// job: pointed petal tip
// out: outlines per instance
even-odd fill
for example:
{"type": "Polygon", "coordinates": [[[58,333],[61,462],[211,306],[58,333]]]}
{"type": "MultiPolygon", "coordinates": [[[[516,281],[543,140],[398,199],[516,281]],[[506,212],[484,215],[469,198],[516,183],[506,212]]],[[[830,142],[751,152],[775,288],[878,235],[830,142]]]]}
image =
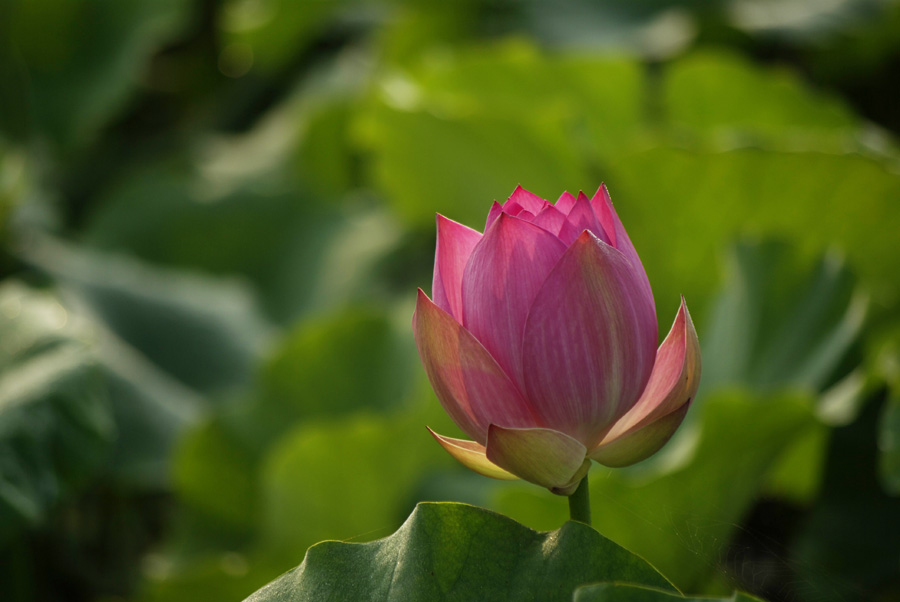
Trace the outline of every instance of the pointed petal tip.
{"type": "Polygon", "coordinates": [[[592,245],[600,247],[605,252],[622,255],[622,252],[606,241],[599,237],[594,233],[588,229],[584,229],[581,233],[570,246],[579,245],[583,246],[592,245]]]}
{"type": "Polygon", "coordinates": [[[476,442],[446,437],[437,433],[426,426],[427,429],[432,436],[454,459],[467,468],[481,475],[501,480],[518,480],[519,477],[497,466],[486,457],[485,448],[476,442]]]}
{"type": "Polygon", "coordinates": [[[682,422],[688,410],[689,400],[687,404],[643,428],[627,434],[607,444],[602,445],[592,451],[588,456],[593,460],[607,467],[618,468],[633,465],[650,457],[659,451],[671,438],[682,422]]]}

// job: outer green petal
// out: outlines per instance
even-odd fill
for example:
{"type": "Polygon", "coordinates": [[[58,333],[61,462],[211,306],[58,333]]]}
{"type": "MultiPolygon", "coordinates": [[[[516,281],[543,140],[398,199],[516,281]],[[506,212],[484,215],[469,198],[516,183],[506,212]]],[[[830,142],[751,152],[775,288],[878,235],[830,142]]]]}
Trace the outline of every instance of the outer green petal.
{"type": "Polygon", "coordinates": [[[518,480],[518,477],[495,465],[485,456],[485,447],[476,442],[446,437],[438,434],[428,428],[430,433],[447,452],[463,465],[471,470],[484,476],[502,480],[518,480]]]}
{"type": "Polygon", "coordinates": [[[540,485],[559,495],[571,495],[590,467],[590,461],[586,457],[587,450],[583,444],[568,435],[551,429],[537,428],[527,429],[505,428],[493,424],[489,426],[486,450],[487,457],[490,461],[527,481],[540,485]]]}
{"type": "Polygon", "coordinates": [[[689,404],[685,404],[682,408],[640,429],[633,431],[595,449],[590,455],[592,459],[603,465],[614,468],[628,466],[650,457],[662,448],[669,440],[680,425],[689,408],[689,404]]]}

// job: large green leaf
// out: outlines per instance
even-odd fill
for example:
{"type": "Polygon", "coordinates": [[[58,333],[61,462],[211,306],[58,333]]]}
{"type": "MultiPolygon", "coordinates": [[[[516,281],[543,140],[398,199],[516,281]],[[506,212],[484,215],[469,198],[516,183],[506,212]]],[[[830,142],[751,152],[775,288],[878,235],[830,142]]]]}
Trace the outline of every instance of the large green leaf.
{"type": "MultiPolygon", "coordinates": [[[[250,280],[259,291],[260,303],[269,315],[288,325],[307,311],[325,309],[352,296],[372,297],[372,264],[394,244],[400,233],[393,219],[382,210],[358,203],[347,203],[347,207],[313,196],[293,179],[279,171],[283,143],[264,131],[216,145],[208,160],[199,165],[179,163],[149,166],[130,174],[107,191],[86,224],[82,239],[88,246],[114,252],[132,254],[151,263],[182,267],[226,276],[239,275],[250,280]],[[256,157],[248,168],[246,156],[256,157]]],[[[292,121],[280,121],[278,131],[296,128],[292,121]]],[[[322,149],[315,149],[316,160],[323,160],[322,149]]]]}
{"type": "Polygon", "coordinates": [[[359,306],[346,308],[299,324],[276,346],[263,366],[261,380],[263,402],[270,411],[278,410],[279,419],[344,414],[360,408],[371,410],[387,409],[400,403],[409,392],[410,376],[415,362],[405,319],[402,334],[388,313],[378,308],[359,306]]]}
{"type": "Polygon", "coordinates": [[[228,0],[223,3],[222,17],[219,24],[225,47],[244,54],[249,65],[264,75],[270,75],[289,67],[298,60],[307,45],[318,36],[328,33],[329,19],[345,8],[345,2],[305,2],[297,4],[281,0],[265,0],[258,2],[248,2],[241,0],[228,0]]]}
{"type": "Polygon", "coordinates": [[[114,332],[161,368],[189,386],[205,392],[221,391],[244,384],[250,380],[252,370],[268,334],[268,325],[261,316],[252,290],[242,282],[212,278],[194,273],[171,270],[145,264],[129,257],[93,252],[52,239],[35,236],[23,252],[26,259],[57,279],[60,285],[106,323],[114,332]]]}
{"type": "Polygon", "coordinates": [[[555,199],[562,191],[558,189],[563,181],[573,188],[588,187],[591,182],[585,171],[584,161],[559,129],[525,126],[517,120],[470,116],[452,118],[421,110],[399,110],[382,104],[367,119],[365,130],[366,144],[375,151],[372,177],[398,214],[410,221],[422,223],[433,220],[436,211],[480,229],[492,201],[506,198],[519,182],[535,192],[555,199]]]}
{"type": "Polygon", "coordinates": [[[851,424],[834,429],[829,446],[822,492],[791,544],[790,554],[793,559],[798,581],[803,585],[798,588],[799,600],[812,602],[838,602],[844,600],[894,600],[900,588],[897,570],[900,552],[900,497],[887,495],[878,479],[878,448],[876,435],[883,404],[889,403],[882,392],[868,403],[856,421],[851,424]]]}
{"type": "Polygon", "coordinates": [[[297,556],[315,542],[331,538],[367,540],[382,536],[400,523],[416,500],[414,494],[418,483],[431,469],[453,463],[428,434],[424,426],[444,419],[438,406],[380,416],[365,414],[334,420],[308,420],[285,435],[268,453],[262,470],[260,487],[263,500],[263,536],[266,547],[285,557],[297,556]]]}
{"type": "Polygon", "coordinates": [[[50,510],[68,497],[99,470],[111,448],[116,431],[104,382],[90,348],[90,331],[72,322],[67,310],[51,295],[34,291],[14,282],[7,282],[0,289],[0,542],[7,540],[18,528],[42,524],[50,510]]]}
{"type": "Polygon", "coordinates": [[[616,157],[608,182],[616,205],[646,268],[662,317],[676,310],[678,295],[684,293],[697,323],[704,324],[704,302],[718,276],[714,259],[737,234],[791,237],[801,256],[808,258],[834,246],[846,255],[861,283],[881,308],[895,307],[900,299],[900,287],[895,275],[900,269],[900,240],[892,234],[900,229],[900,206],[894,201],[900,193],[900,178],[881,161],[859,155],[839,155],[810,152],[787,153],[747,149],[724,152],[698,152],[668,148],[658,148],[616,157]]]}
{"type": "MultiPolygon", "coordinates": [[[[859,370],[847,373],[849,351],[861,334],[866,306],[865,296],[856,287],[854,276],[840,255],[832,253],[813,262],[802,260],[789,244],[783,241],[758,241],[744,240],[735,245],[729,256],[726,280],[716,302],[703,339],[704,360],[702,389],[697,402],[702,403],[703,393],[729,387],[742,387],[762,393],[791,389],[802,390],[815,394],[824,391],[817,404],[818,416],[827,424],[844,424],[853,420],[862,399],[865,381],[859,370]]],[[[798,438],[774,471],[766,490],[803,502],[809,501],[819,485],[828,430],[824,424],[798,438]]]]}
{"type": "Polygon", "coordinates": [[[740,592],[736,592],[728,598],[692,597],[685,597],[665,591],[653,588],[617,583],[608,583],[585,586],[578,588],[575,593],[574,602],[674,602],[680,600],[687,602],[763,602],[759,598],[740,592]]]}
{"type": "Polygon", "coordinates": [[[704,337],[703,388],[707,390],[738,385],[764,392],[786,388],[820,391],[829,384],[835,370],[861,332],[866,307],[863,295],[856,291],[855,278],[840,256],[835,254],[823,257],[811,265],[797,257],[796,251],[783,241],[756,242],[747,240],[736,244],[729,257],[728,275],[717,301],[704,337]]]}
{"type": "Polygon", "coordinates": [[[598,581],[617,580],[648,585],[675,591],[669,583],[647,563],[580,522],[568,522],[556,531],[541,533],[533,531],[503,516],[475,507],[451,503],[424,503],[419,505],[403,526],[390,537],[367,544],[324,542],[310,548],[300,566],[248,598],[248,602],[305,601],[385,599],[412,600],[463,600],[569,601],[578,585],[598,581]]]}
{"type": "Polygon", "coordinates": [[[30,89],[28,113],[35,131],[65,146],[81,143],[113,117],[139,79],[138,75],[151,54],[163,43],[174,36],[186,20],[188,3],[181,0],[138,0],[127,2],[112,0],[92,0],[81,2],[70,2],[63,0],[15,0],[2,27],[8,27],[13,46],[28,73],[25,79],[30,89]]]}
{"type": "Polygon", "coordinates": [[[860,129],[860,120],[836,98],[817,93],[803,86],[799,77],[788,70],[765,69],[737,56],[721,52],[694,54],[672,62],[664,71],[663,100],[666,120],[672,126],[700,134],[716,134],[720,143],[729,140],[751,142],[777,148],[791,148],[824,149],[823,144],[832,150],[840,151],[860,129]]]}

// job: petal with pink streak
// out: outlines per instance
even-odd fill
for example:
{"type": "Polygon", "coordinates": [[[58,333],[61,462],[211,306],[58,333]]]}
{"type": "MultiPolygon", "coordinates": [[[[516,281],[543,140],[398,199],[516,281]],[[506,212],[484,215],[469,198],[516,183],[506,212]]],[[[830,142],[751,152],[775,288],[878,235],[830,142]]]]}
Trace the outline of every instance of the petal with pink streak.
{"type": "Polygon", "coordinates": [[[645,294],[625,256],[590,233],[585,231],[569,248],[545,281],[534,301],[526,322],[523,346],[524,375],[526,396],[547,427],[561,431],[579,440],[590,449],[595,447],[605,432],[633,406],[648,382],[656,354],[657,324],[652,302],[644,298],[645,294]]]}
{"type": "Polygon", "coordinates": [[[509,429],[490,424],[486,452],[487,459],[496,465],[523,479],[547,488],[552,492],[561,495],[570,495],[590,468],[590,461],[586,457],[586,448],[580,442],[565,434],[554,430],[541,428],[525,429],[509,429]]]}
{"type": "Polygon", "coordinates": [[[463,324],[485,347],[509,376],[521,387],[523,382],[522,369],[522,339],[525,321],[535,296],[546,278],[566,249],[559,239],[542,228],[503,213],[474,249],[464,272],[462,286],[463,324]]]}
{"type": "Polygon", "coordinates": [[[565,215],[554,206],[548,204],[535,218],[532,223],[541,227],[555,235],[565,244],[569,244],[576,239],[578,234],[568,221],[565,215]]]}
{"type": "Polygon", "coordinates": [[[437,242],[435,258],[432,292],[435,303],[459,321],[462,321],[462,308],[461,285],[463,272],[474,247],[482,239],[482,234],[472,229],[437,214],[437,242]]]}
{"type": "Polygon", "coordinates": [[[502,205],[496,201],[494,201],[490,209],[487,217],[484,231],[486,232],[493,224],[499,216],[503,211],[502,205]]]}
{"type": "Polygon", "coordinates": [[[605,184],[601,184],[591,201],[591,205],[598,220],[608,236],[611,245],[623,252],[631,262],[643,281],[643,285],[652,297],[651,288],[641,261],[622,224],[614,209],[610,196],[605,184]]]}
{"type": "Polygon", "coordinates": [[[558,210],[567,215],[576,202],[576,198],[570,193],[566,191],[559,197],[555,205],[558,210]]]}
{"type": "Polygon", "coordinates": [[[547,201],[523,188],[519,184],[508,199],[506,203],[516,203],[533,215],[538,214],[543,208],[549,204],[547,201]]]}
{"type": "Polygon", "coordinates": [[[518,480],[519,478],[496,465],[487,459],[484,446],[475,442],[447,437],[437,434],[428,427],[428,430],[441,446],[455,459],[467,468],[484,476],[502,480],[518,480]]]}
{"type": "Polygon", "coordinates": [[[526,210],[519,203],[512,201],[507,201],[503,206],[503,213],[512,216],[516,216],[520,213],[526,210]]]}
{"type": "Polygon", "coordinates": [[[528,427],[537,424],[533,413],[518,389],[484,347],[448,313],[437,306],[420,289],[413,321],[413,331],[421,360],[434,390],[446,412],[467,435],[482,444],[486,441],[488,425],[492,423],[513,427],[528,427]]]}
{"type": "Polygon", "coordinates": [[[592,457],[601,463],[618,466],[635,463],[655,453],[671,436],[679,425],[697,391],[701,372],[701,363],[699,342],[686,305],[683,300],[669,333],[659,348],[650,378],[640,398],[631,410],[620,419],[604,437],[597,449],[592,452],[592,457]]]}
{"type": "Polygon", "coordinates": [[[585,229],[591,231],[596,237],[605,242],[609,243],[607,236],[601,227],[587,198],[583,193],[579,193],[578,197],[567,215],[567,221],[571,226],[571,231],[577,235],[569,240],[563,239],[564,244],[570,245],[585,229]]]}

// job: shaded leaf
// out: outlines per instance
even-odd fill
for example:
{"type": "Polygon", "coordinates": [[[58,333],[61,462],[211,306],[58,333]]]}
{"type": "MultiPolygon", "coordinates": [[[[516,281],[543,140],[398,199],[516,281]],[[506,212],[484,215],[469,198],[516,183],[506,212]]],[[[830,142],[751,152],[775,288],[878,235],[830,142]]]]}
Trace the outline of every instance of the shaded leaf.
{"type": "Polygon", "coordinates": [[[861,128],[861,121],[837,98],[814,92],[803,85],[800,79],[790,71],[759,67],[738,56],[722,52],[694,53],[673,62],[665,69],[663,91],[664,115],[669,124],[678,128],[688,128],[696,133],[718,135],[723,142],[729,137],[736,142],[742,140],[777,148],[803,148],[822,150],[827,147],[840,152],[861,128]]]}
{"type": "Polygon", "coordinates": [[[324,542],[310,548],[302,564],[250,597],[247,601],[396,599],[411,600],[510,600],[533,601],[571,600],[574,587],[592,581],[618,579],[674,590],[668,582],[647,563],[605,538],[588,526],[577,522],[568,522],[556,531],[545,533],[535,532],[507,518],[479,508],[453,503],[422,503],[398,531],[385,539],[366,544],[324,542]]]}
{"type": "Polygon", "coordinates": [[[268,332],[268,326],[260,316],[251,290],[240,282],[218,280],[193,274],[152,267],[127,257],[91,252],[47,238],[35,237],[24,252],[26,258],[53,276],[117,334],[164,370],[188,385],[204,391],[219,391],[246,383],[268,332]]]}
{"type": "Polygon", "coordinates": [[[673,602],[679,600],[690,602],[763,602],[759,598],[741,592],[737,592],[728,598],[694,597],[684,597],[679,595],[653,588],[616,583],[614,584],[600,584],[581,587],[576,590],[574,602],[673,602]]]}
{"type": "Polygon", "coordinates": [[[439,406],[385,417],[362,415],[334,420],[308,421],[287,434],[267,454],[261,473],[261,494],[264,500],[262,528],[266,546],[286,557],[298,555],[315,542],[332,538],[366,540],[381,536],[399,524],[415,500],[411,499],[417,483],[435,465],[447,465],[453,462],[428,435],[424,425],[432,422],[427,418],[440,412],[439,406]]]}
{"type": "Polygon", "coordinates": [[[31,94],[29,112],[35,132],[48,136],[63,147],[84,143],[98,129],[112,118],[138,80],[136,76],[157,48],[176,34],[185,21],[188,3],[181,0],[139,0],[124,3],[113,0],[95,0],[73,3],[56,0],[16,0],[10,10],[12,43],[25,67],[31,94]]]}
{"type": "Polygon", "coordinates": [[[433,221],[435,210],[456,220],[474,224],[483,221],[492,200],[506,198],[523,177],[527,177],[528,188],[536,193],[556,198],[561,181],[574,188],[588,186],[589,180],[584,171],[584,163],[567,140],[557,132],[526,126],[517,121],[470,116],[463,118],[438,117],[430,112],[399,110],[381,106],[366,117],[366,144],[375,151],[372,177],[397,213],[406,220],[420,223],[433,221]]]}
{"type": "Polygon", "coordinates": [[[900,590],[896,567],[900,554],[900,523],[895,519],[900,513],[900,498],[887,495],[878,479],[878,449],[876,443],[879,416],[887,400],[881,393],[867,403],[858,419],[849,425],[834,429],[829,446],[822,492],[791,549],[798,580],[804,585],[798,591],[804,600],[819,602],[836,602],[849,599],[893,599],[900,590]]]}
{"type": "Polygon", "coordinates": [[[0,541],[4,541],[24,526],[36,526],[46,519],[47,513],[81,486],[99,470],[111,448],[116,431],[103,378],[90,349],[89,332],[67,324],[70,318],[65,308],[49,294],[32,291],[15,282],[7,282],[0,289],[0,541]]]}
{"type": "Polygon", "coordinates": [[[727,279],[717,300],[710,323],[704,332],[704,364],[703,387],[708,391],[725,386],[744,386],[762,392],[790,388],[821,392],[834,376],[834,372],[862,331],[866,305],[864,297],[856,291],[855,278],[846,264],[835,254],[824,256],[811,265],[801,260],[787,243],[771,241],[760,242],[742,241],[735,246],[729,258],[727,279]]]}
{"type": "Polygon", "coordinates": [[[712,260],[737,234],[791,237],[801,257],[808,257],[834,247],[847,256],[847,261],[875,303],[888,309],[900,302],[900,287],[895,275],[900,269],[900,241],[892,233],[900,229],[900,206],[894,201],[900,193],[900,177],[880,161],[857,155],[834,155],[811,152],[788,153],[745,149],[714,153],[658,148],[617,157],[607,181],[620,215],[648,273],[661,314],[666,302],[675,309],[679,293],[686,296],[696,323],[705,324],[704,301],[713,287],[717,271],[712,260]],[[846,210],[822,211],[823,207],[842,207],[846,210]]]}

